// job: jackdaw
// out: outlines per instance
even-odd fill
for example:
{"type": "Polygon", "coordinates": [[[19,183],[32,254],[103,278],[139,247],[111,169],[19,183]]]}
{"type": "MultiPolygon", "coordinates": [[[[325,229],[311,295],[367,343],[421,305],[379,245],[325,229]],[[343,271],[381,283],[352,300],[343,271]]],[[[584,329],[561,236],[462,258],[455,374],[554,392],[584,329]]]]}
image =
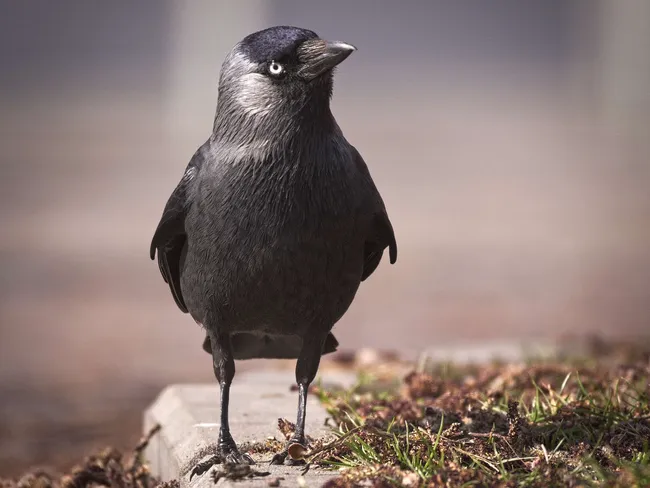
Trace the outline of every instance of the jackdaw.
{"type": "MultiPolygon", "coordinates": [[[[347,311],[361,283],[375,271],[387,247],[391,264],[397,260],[397,247],[393,229],[381,197],[359,152],[345,139],[330,109],[334,68],[357,49],[349,44],[324,40],[310,30],[281,25],[250,34],[232,48],[222,66],[218,89],[218,100],[212,135],[195,153],[165,207],[150,247],[151,260],[157,255],[159,269],[178,307],[206,330],[204,349],[212,354],[214,374],[220,385],[220,430],[216,456],[194,468],[193,474],[201,474],[216,462],[253,463],[249,456],[239,452],[228,425],[229,389],[235,373],[235,360],[255,358],[298,358],[295,372],[299,395],[296,429],[290,443],[305,444],[305,417],[307,390],[317,373],[321,355],[335,351],[338,344],[330,329],[347,311]]],[[[283,463],[287,457],[286,447],[272,462],[283,463]]]]}

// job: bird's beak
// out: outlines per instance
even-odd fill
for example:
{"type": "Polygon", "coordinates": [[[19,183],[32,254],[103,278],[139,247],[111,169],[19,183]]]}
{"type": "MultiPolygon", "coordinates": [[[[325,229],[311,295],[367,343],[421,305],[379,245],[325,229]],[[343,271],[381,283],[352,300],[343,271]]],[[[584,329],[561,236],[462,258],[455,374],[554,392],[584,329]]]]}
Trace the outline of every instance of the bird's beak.
{"type": "Polygon", "coordinates": [[[301,64],[302,65],[298,72],[300,76],[310,81],[327,72],[339,64],[349,56],[357,48],[349,44],[337,41],[328,41],[320,39],[315,39],[304,41],[298,50],[298,57],[301,64]]]}

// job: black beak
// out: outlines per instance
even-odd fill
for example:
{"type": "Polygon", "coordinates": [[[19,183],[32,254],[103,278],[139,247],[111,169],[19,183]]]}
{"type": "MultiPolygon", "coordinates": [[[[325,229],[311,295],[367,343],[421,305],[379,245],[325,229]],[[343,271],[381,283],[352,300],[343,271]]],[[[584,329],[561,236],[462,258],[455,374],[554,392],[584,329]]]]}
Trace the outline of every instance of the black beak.
{"type": "Polygon", "coordinates": [[[300,76],[310,81],[327,72],[339,64],[349,56],[357,48],[349,44],[337,41],[327,41],[320,39],[314,39],[303,42],[298,51],[298,58],[302,65],[298,72],[300,76]]]}

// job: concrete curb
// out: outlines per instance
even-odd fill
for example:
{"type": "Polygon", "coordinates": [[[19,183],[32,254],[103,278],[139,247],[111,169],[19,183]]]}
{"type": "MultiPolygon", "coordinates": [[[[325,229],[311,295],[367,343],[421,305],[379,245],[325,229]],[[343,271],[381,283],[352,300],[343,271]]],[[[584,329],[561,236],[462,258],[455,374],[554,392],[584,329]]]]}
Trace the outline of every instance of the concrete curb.
{"type": "MultiPolygon", "coordinates": [[[[165,481],[178,479],[181,486],[194,488],[214,486],[209,472],[189,482],[189,472],[195,463],[209,457],[210,448],[217,443],[219,424],[219,387],[216,383],[211,385],[172,385],[165,388],[144,415],[144,432],[159,423],[162,428],[153,438],[144,453],[154,475],[165,481]]],[[[274,371],[270,372],[253,372],[236,376],[231,390],[230,423],[233,436],[238,443],[263,441],[269,437],[281,438],[277,426],[277,421],[281,416],[294,422],[297,405],[297,392],[290,391],[290,386],[295,383],[293,371],[274,371]]],[[[227,480],[220,481],[218,486],[267,487],[270,479],[278,476],[284,478],[280,486],[297,486],[301,468],[289,466],[269,466],[270,454],[264,457],[254,456],[258,470],[271,472],[270,476],[234,482],[227,480]]],[[[306,432],[313,437],[332,435],[324,425],[327,414],[314,396],[308,398],[306,432]]],[[[305,486],[316,487],[338,474],[334,471],[311,469],[304,477],[305,486]]],[[[354,383],[356,376],[352,373],[327,372],[323,381],[348,386],[354,383]]]]}

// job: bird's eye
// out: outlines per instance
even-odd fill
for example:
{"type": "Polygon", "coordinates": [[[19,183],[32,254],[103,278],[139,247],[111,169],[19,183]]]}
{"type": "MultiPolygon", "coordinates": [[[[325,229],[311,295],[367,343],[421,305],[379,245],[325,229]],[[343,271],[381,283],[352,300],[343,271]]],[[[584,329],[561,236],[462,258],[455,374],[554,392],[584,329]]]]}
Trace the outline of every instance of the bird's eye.
{"type": "Polygon", "coordinates": [[[268,70],[271,75],[276,77],[282,75],[284,72],[284,66],[274,61],[272,61],[269,65],[268,70]]]}

